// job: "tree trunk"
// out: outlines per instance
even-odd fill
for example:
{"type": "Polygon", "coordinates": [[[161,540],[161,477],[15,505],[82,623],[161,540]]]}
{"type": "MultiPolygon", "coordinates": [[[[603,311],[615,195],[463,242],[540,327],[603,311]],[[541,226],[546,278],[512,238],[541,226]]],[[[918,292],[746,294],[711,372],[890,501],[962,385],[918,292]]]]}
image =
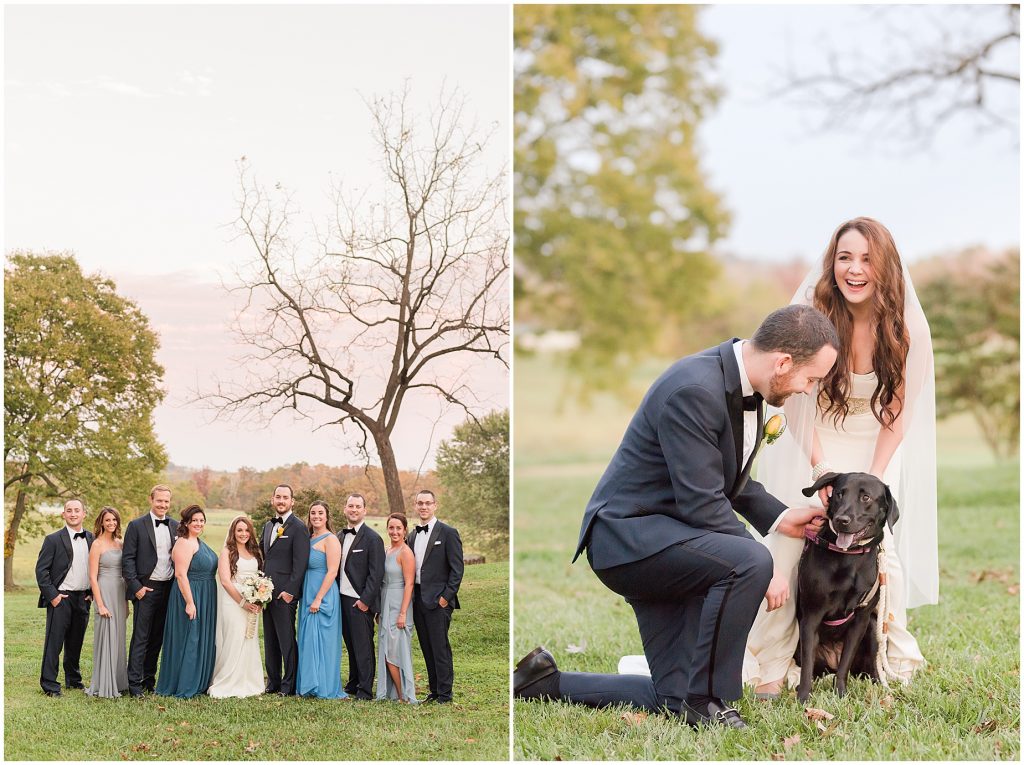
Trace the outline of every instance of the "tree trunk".
{"type": "Polygon", "coordinates": [[[406,513],[405,502],[395,455],[387,433],[383,431],[372,430],[371,434],[374,439],[383,472],[387,493],[389,513],[397,512],[406,513]]]}
{"type": "Polygon", "coordinates": [[[17,586],[13,576],[13,561],[19,526],[25,511],[26,497],[24,490],[19,488],[13,513],[5,534],[4,563],[4,590],[14,590],[17,586]]]}

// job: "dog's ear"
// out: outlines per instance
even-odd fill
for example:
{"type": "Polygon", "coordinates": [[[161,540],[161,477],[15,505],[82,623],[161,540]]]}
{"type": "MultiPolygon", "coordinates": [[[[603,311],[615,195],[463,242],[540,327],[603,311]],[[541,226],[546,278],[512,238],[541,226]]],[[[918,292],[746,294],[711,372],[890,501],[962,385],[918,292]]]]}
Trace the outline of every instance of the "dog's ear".
{"type": "Polygon", "coordinates": [[[887,516],[886,521],[890,531],[893,531],[893,527],[899,516],[899,508],[889,489],[888,485],[885,485],[885,501],[887,505],[887,516]]]}
{"type": "Polygon", "coordinates": [[[810,497],[821,489],[822,487],[833,484],[840,474],[835,472],[829,472],[822,475],[813,485],[802,490],[803,496],[810,497]]]}

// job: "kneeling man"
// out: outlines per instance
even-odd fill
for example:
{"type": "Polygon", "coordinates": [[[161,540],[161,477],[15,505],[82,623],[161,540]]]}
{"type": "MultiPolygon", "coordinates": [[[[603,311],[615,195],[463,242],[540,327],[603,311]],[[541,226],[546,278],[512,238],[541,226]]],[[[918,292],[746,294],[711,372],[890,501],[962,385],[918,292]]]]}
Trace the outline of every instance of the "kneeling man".
{"type": "Polygon", "coordinates": [[[766,547],[753,539],[734,511],[745,517],[763,536],[773,531],[800,538],[808,522],[820,523],[821,508],[787,508],[749,476],[763,432],[763,401],[778,407],[793,393],[808,393],[834,366],[840,344],[834,327],[822,313],[809,306],[791,305],[769,314],[749,341],[734,339],[675,362],[649,389],[586,508],[574,561],[585,549],[590,566],[604,585],[625,598],[634,611],[652,676],[558,672],[551,654],[539,647],[520,662],[513,677],[516,697],[562,700],[598,707],[619,704],[678,714],[690,724],[714,723],[737,728],[747,727],[738,713],[723,702],[741,697],[741,667],[747,636],[773,574],[773,561],[766,547]]]}

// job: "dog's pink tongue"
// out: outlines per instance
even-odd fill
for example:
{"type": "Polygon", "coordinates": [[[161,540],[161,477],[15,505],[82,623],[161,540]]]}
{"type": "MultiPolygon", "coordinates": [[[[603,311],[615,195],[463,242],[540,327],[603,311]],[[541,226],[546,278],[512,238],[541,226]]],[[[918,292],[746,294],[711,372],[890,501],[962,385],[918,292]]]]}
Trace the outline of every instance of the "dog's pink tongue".
{"type": "Polygon", "coordinates": [[[848,549],[852,543],[854,538],[854,535],[850,533],[837,533],[837,539],[836,546],[844,550],[848,549]]]}

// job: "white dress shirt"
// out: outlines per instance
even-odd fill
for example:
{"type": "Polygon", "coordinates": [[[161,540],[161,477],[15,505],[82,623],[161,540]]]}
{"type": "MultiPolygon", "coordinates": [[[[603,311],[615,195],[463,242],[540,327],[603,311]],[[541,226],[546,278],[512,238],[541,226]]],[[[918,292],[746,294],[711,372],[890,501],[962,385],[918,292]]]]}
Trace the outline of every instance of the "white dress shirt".
{"type": "Polygon", "coordinates": [[[278,533],[277,529],[279,525],[282,530],[292,514],[290,510],[282,516],[274,516],[277,517],[281,517],[282,522],[279,524],[272,524],[271,537],[268,545],[268,549],[273,546],[278,537],[278,533]]]}
{"type": "Polygon", "coordinates": [[[149,578],[154,581],[167,581],[173,578],[173,565],[171,559],[171,550],[173,542],[169,523],[156,526],[157,517],[151,511],[150,516],[155,535],[157,562],[149,578]]]}
{"type": "MultiPolygon", "coordinates": [[[[428,540],[432,533],[437,520],[436,516],[427,523],[428,529],[425,533],[416,531],[413,545],[416,561],[416,583],[421,584],[421,570],[423,559],[427,550],[428,540]]],[[[421,526],[424,524],[417,524],[421,526]]]]}
{"type": "MultiPolygon", "coordinates": [[[[742,459],[739,469],[741,470],[751,455],[759,437],[757,433],[757,410],[744,410],[743,417],[743,436],[742,459]]],[[[755,392],[747,375],[744,364],[742,350],[743,345],[746,341],[740,340],[733,344],[734,353],[736,358],[740,376],[742,396],[752,396],[755,392]]],[[[778,517],[772,525],[768,533],[774,532],[781,521],[785,511],[778,517]]]]}
{"type": "MultiPolygon", "coordinates": [[[[356,592],[353,586],[345,573],[344,568],[347,557],[354,543],[355,535],[351,534],[343,534],[343,548],[341,560],[341,581],[340,590],[341,594],[351,598],[359,599],[360,593],[356,592]]],[[[354,527],[357,534],[358,534],[363,525],[362,521],[354,527]]]]}
{"type": "Polygon", "coordinates": [[[70,535],[73,554],[70,569],[58,588],[62,592],[88,590],[90,586],[88,568],[89,547],[85,537],[75,538],[76,532],[66,525],[66,532],[70,535]]]}

